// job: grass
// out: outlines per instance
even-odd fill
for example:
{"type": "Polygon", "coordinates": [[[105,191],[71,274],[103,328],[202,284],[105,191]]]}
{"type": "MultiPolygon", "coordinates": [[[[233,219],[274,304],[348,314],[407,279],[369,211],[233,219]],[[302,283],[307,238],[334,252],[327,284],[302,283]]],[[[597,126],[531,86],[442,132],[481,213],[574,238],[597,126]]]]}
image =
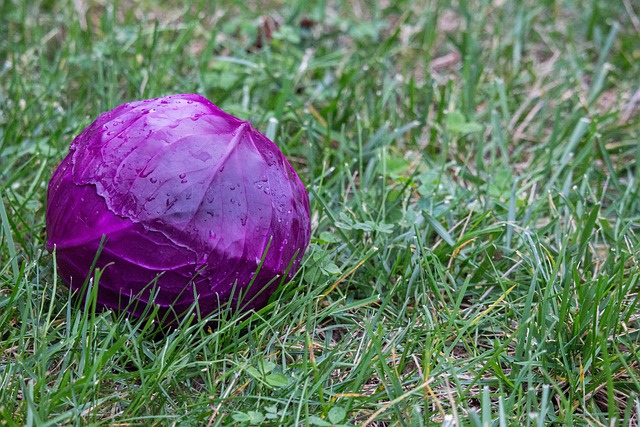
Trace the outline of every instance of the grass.
{"type": "Polygon", "coordinates": [[[640,236],[640,91],[640,6],[632,1],[473,0],[266,2],[241,6],[233,2],[156,2],[56,1],[4,1],[0,1],[0,415],[3,425],[175,425],[446,426],[639,425],[640,410],[640,236]],[[149,339],[151,323],[79,307],[56,275],[55,257],[45,251],[44,212],[47,182],[74,137],[98,115],[124,101],[194,91],[273,136],[309,187],[314,235],[302,268],[265,309],[245,319],[220,313],[219,328],[210,331],[204,323],[186,324],[163,339],[149,339]]]}

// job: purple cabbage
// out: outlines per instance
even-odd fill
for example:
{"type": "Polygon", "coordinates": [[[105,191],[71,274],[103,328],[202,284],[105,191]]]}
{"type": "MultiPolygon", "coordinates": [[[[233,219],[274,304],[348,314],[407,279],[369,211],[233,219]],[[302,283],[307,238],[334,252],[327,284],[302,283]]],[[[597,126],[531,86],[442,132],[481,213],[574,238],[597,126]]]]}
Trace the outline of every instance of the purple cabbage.
{"type": "Polygon", "coordinates": [[[157,289],[154,301],[161,313],[176,319],[197,300],[201,314],[206,315],[227,303],[242,310],[262,308],[283,278],[291,279],[300,266],[301,259],[310,239],[309,197],[295,171],[276,145],[246,122],[226,113],[200,95],[182,94],[124,104],[101,115],[72,142],[70,152],[56,170],[49,184],[46,220],[48,250],[55,250],[59,274],[73,290],[80,289],[92,266],[104,235],[106,239],[95,266],[104,270],[98,282],[98,305],[119,311],[127,307],[131,314],[139,316],[151,298],[151,289],[157,289]]]}

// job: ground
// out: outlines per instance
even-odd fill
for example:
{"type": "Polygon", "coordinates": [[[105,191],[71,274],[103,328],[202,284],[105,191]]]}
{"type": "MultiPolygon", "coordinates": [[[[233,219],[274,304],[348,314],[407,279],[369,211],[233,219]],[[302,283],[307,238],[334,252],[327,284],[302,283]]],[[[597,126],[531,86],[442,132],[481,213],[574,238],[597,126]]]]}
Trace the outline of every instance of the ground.
{"type": "Polygon", "coordinates": [[[639,336],[640,188],[640,5],[634,1],[475,0],[234,2],[32,1],[0,1],[0,417],[5,425],[307,425],[324,426],[521,425],[636,425],[640,408],[639,336]],[[55,257],[44,249],[46,192],[49,179],[75,136],[101,113],[124,102],[174,93],[198,93],[272,137],[305,182],[311,202],[312,240],[297,276],[279,290],[267,307],[248,317],[218,313],[216,327],[206,322],[186,324],[163,337],[151,335],[152,323],[80,307],[56,273],[55,257]]]}

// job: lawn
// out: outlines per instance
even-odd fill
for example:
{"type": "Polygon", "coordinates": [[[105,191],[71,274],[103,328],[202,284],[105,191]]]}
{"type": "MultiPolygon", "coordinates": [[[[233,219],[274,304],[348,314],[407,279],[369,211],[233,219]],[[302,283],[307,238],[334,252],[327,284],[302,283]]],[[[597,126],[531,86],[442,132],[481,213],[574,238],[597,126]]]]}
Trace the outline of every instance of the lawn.
{"type": "Polygon", "coordinates": [[[0,423],[7,426],[86,425],[456,426],[639,425],[640,411],[640,4],[634,0],[522,0],[308,1],[210,2],[204,1],[0,0],[0,423]],[[267,307],[247,317],[215,312],[216,328],[206,321],[187,323],[163,337],[152,335],[153,322],[82,307],[57,275],[54,256],[44,249],[47,182],[75,136],[103,112],[125,102],[177,93],[198,93],[272,137],[291,162],[309,191],[313,238],[297,276],[280,288],[267,307]]]}

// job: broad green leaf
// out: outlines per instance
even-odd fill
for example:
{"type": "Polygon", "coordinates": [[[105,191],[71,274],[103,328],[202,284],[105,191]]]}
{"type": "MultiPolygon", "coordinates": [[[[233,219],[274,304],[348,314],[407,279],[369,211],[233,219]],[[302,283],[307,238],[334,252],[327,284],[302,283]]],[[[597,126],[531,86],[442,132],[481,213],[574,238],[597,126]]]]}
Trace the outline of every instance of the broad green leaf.
{"type": "Polygon", "coordinates": [[[346,417],[347,414],[344,408],[338,406],[334,406],[329,410],[328,417],[330,421],[334,424],[338,424],[342,422],[343,422],[346,417]]]}
{"type": "Polygon", "coordinates": [[[340,268],[335,264],[331,262],[327,262],[324,266],[323,264],[322,270],[326,273],[330,275],[339,275],[341,272],[340,268]]]}
{"type": "Polygon", "coordinates": [[[322,427],[332,427],[333,424],[323,419],[316,416],[311,416],[307,419],[311,425],[322,427]]]}
{"type": "Polygon", "coordinates": [[[288,385],[289,381],[287,377],[282,374],[278,373],[274,373],[266,376],[265,381],[270,385],[274,387],[284,387],[288,385]]]}
{"type": "Polygon", "coordinates": [[[248,367],[245,370],[248,374],[257,379],[260,379],[264,376],[254,367],[250,367],[252,366],[248,367]]]}
{"type": "Polygon", "coordinates": [[[250,420],[249,419],[249,424],[254,425],[258,425],[262,423],[265,419],[264,415],[262,413],[255,411],[248,411],[247,414],[249,416],[250,420]]]}
{"type": "Polygon", "coordinates": [[[446,124],[448,130],[454,133],[460,133],[465,134],[470,133],[481,132],[484,128],[480,123],[474,122],[468,122],[462,113],[455,111],[447,114],[446,119],[446,124]]]}
{"type": "Polygon", "coordinates": [[[233,420],[240,423],[246,423],[251,421],[251,417],[247,414],[242,412],[237,412],[232,415],[233,420]]]}

